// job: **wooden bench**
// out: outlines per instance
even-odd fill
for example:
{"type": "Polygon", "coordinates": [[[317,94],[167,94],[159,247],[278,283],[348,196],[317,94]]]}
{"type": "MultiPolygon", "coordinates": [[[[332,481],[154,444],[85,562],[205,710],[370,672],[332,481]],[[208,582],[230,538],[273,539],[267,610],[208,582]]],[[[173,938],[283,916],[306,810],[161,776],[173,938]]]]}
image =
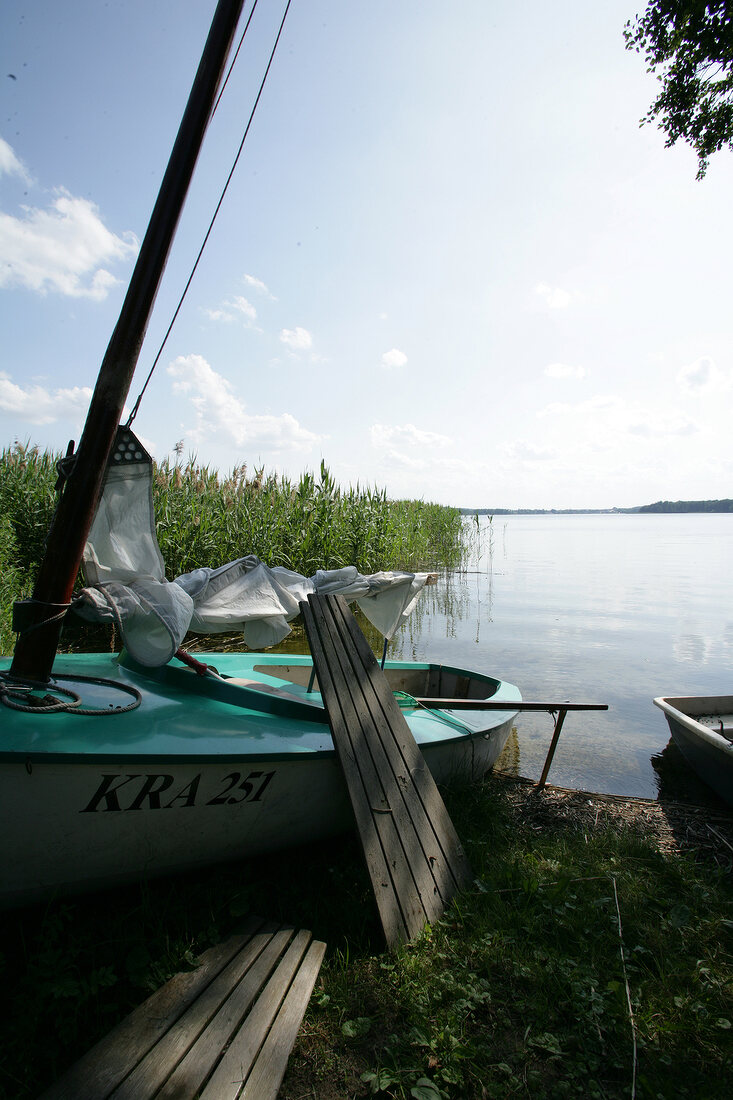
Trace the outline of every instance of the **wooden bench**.
{"type": "Polygon", "coordinates": [[[275,1100],[293,1045],[323,959],[325,944],[312,940],[310,932],[252,921],[244,933],[206,951],[194,972],[177,974],[119,1024],[43,1095],[42,1100],[188,1100],[275,1100]]]}
{"type": "Polygon", "coordinates": [[[470,866],[438,789],[377,661],[343,597],[315,594],[300,605],[322,696],[338,756],[343,770],[388,946],[393,947],[416,936],[427,923],[438,918],[453,895],[472,881],[470,866]]]}

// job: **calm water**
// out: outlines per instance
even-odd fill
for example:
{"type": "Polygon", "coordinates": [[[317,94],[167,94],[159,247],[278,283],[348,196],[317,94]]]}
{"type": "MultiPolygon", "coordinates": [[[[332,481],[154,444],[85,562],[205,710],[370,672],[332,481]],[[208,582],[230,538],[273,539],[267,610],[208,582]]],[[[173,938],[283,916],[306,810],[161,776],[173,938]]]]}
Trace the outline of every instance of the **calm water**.
{"type": "MultiPolygon", "coordinates": [[[[669,740],[665,716],[651,703],[654,695],[733,693],[733,614],[729,582],[733,550],[733,514],[652,515],[509,516],[482,523],[482,547],[470,573],[449,576],[423,594],[419,608],[390,646],[390,656],[440,660],[486,672],[519,685],[525,699],[609,703],[609,712],[568,714],[549,778],[555,784],[599,791],[655,797],[658,789],[650,758],[663,749],[669,740]]],[[[518,772],[538,779],[552,730],[550,716],[518,716],[518,772]]]]}

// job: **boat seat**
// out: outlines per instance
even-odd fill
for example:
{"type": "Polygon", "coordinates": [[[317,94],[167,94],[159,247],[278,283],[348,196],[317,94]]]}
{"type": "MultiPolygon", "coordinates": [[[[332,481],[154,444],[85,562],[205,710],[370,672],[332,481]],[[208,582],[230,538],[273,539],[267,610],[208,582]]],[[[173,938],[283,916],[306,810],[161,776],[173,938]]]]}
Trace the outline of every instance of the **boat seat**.
{"type": "Polygon", "coordinates": [[[725,714],[721,715],[713,714],[714,715],[701,716],[698,720],[701,724],[724,737],[729,741],[733,741],[733,714],[725,714]]]}
{"type": "Polygon", "coordinates": [[[283,689],[276,685],[270,684],[257,680],[241,677],[224,677],[227,684],[239,686],[284,698],[291,699],[300,703],[304,702],[303,695],[283,689]]]}

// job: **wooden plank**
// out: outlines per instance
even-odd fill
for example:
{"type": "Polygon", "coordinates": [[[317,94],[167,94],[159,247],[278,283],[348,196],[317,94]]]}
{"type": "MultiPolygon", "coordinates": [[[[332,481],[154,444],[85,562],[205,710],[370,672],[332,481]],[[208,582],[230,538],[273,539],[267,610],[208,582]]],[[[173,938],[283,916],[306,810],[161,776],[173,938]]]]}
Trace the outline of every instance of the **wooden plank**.
{"type": "Polygon", "coordinates": [[[373,878],[377,899],[385,927],[388,943],[411,938],[428,920],[437,918],[443,907],[430,866],[426,860],[408,808],[404,803],[403,792],[409,785],[399,782],[383,750],[383,743],[392,736],[390,729],[380,731],[377,725],[384,715],[370,713],[363,695],[363,674],[358,661],[347,653],[332,616],[333,609],[320,600],[313,600],[313,612],[322,642],[328,647],[329,669],[334,678],[335,696],[326,704],[338,728],[335,741],[351,745],[353,752],[342,761],[356,809],[364,800],[375,824],[379,847],[372,847],[372,831],[362,832],[365,852],[378,867],[379,875],[373,878]],[[405,929],[391,927],[395,912],[401,912],[405,929]]]}
{"type": "MultiPolygon", "coordinates": [[[[436,841],[443,851],[449,872],[455,883],[451,891],[465,887],[472,882],[473,876],[463,847],[430,771],[385,677],[368,643],[343,597],[337,597],[335,603],[341,618],[342,630],[349,634],[367,675],[370,686],[395,736],[393,740],[385,742],[385,751],[392,753],[396,747],[414,783],[415,789],[422,803],[436,841]]],[[[398,767],[401,761],[394,759],[394,766],[398,767]]]]}
{"type": "Polygon", "coordinates": [[[249,1016],[232,1041],[200,1096],[200,1100],[234,1100],[242,1094],[261,1100],[277,1095],[295,1039],[323,958],[326,944],[314,943],[309,950],[310,933],[300,932],[293,940],[262,992],[249,1016]]]}
{"type": "MultiPolygon", "coordinates": [[[[384,787],[386,802],[393,816],[424,910],[420,925],[441,915],[447,901],[463,883],[456,879],[452,865],[462,857],[462,848],[430,772],[386,680],[344,599],[332,599],[333,626],[337,632],[339,653],[348,689],[358,696],[358,709],[366,731],[372,729],[376,737],[365,737],[384,787]],[[460,854],[453,850],[446,854],[441,840],[449,834],[460,854]],[[383,697],[392,708],[381,703],[370,677],[372,673],[378,685],[384,686],[383,697]],[[353,627],[365,644],[360,652],[348,627],[353,627]]],[[[410,888],[406,880],[397,893],[410,888]]]]}
{"type": "MultiPolygon", "coordinates": [[[[391,895],[392,879],[385,855],[385,847],[393,853],[393,863],[397,861],[401,852],[398,836],[383,793],[376,789],[376,779],[370,772],[371,757],[361,749],[358,740],[360,726],[334,650],[327,638],[321,639],[308,604],[303,603],[301,607],[329,721],[351,799],[361,843],[387,942],[393,944],[411,937],[402,912],[391,895]],[[372,785],[371,797],[366,788],[367,783],[372,785]],[[359,783],[364,784],[361,798],[359,783]]],[[[424,921],[422,903],[414,919],[424,921]]]]}
{"type": "Polygon", "coordinates": [[[206,1096],[207,1100],[235,1099],[247,1084],[246,1096],[252,1100],[275,1100],[297,1033],[323,959],[325,944],[310,939],[312,933],[258,923],[259,929],[210,950],[202,958],[202,966],[191,975],[176,975],[82,1059],[45,1097],[92,1100],[185,1100],[206,1096]],[[132,1069],[117,1085],[120,1064],[132,1069]],[[107,1079],[101,1071],[105,1060],[111,1071],[107,1079]]]}
{"type": "Polygon", "coordinates": [[[354,654],[348,652],[348,640],[339,635],[332,611],[316,599],[314,613],[322,639],[326,640],[332,654],[330,667],[336,678],[336,697],[328,706],[336,708],[342,720],[340,724],[342,743],[348,739],[353,749],[347,779],[358,806],[364,799],[371,812],[380,846],[373,854],[380,867],[378,900],[382,915],[400,913],[405,927],[395,931],[385,926],[388,942],[398,942],[416,935],[427,921],[437,919],[443,911],[445,898],[440,895],[436,874],[437,866],[427,858],[409,804],[405,799],[413,793],[405,774],[396,774],[384,747],[393,741],[394,733],[385,722],[381,711],[370,709],[364,694],[363,669],[354,654]]]}
{"type": "Polygon", "coordinates": [[[169,1099],[186,1095],[194,1096],[216,1064],[222,1049],[240,1025],[271,969],[292,935],[292,930],[269,928],[253,937],[220,975],[173,1026],[112,1095],[109,1100],[137,1100],[145,1095],[169,1099]]]}
{"type": "Polygon", "coordinates": [[[41,1100],[98,1100],[109,1095],[176,1022],[245,945],[262,922],[253,920],[246,927],[244,935],[233,937],[202,954],[197,970],[176,975],[115,1027],[43,1094],[41,1100]]]}
{"type": "Polygon", "coordinates": [[[252,1072],[238,1100],[276,1100],[287,1066],[287,1062],[311,996],[324,956],[326,945],[319,941],[313,941],[298,971],[276,1020],[268,1035],[252,1072]]]}
{"type": "Polygon", "coordinates": [[[469,865],[437,787],[374,655],[342,597],[312,595],[301,607],[332,732],[349,791],[363,849],[388,944],[392,946],[419,933],[426,921],[436,920],[453,894],[472,879],[469,865]]]}
{"type": "Polygon", "coordinates": [[[553,702],[472,698],[411,697],[415,705],[431,709],[479,710],[508,711],[541,711],[551,713],[556,712],[562,709],[566,711],[604,711],[609,709],[608,704],[591,704],[564,702],[553,702]]]}

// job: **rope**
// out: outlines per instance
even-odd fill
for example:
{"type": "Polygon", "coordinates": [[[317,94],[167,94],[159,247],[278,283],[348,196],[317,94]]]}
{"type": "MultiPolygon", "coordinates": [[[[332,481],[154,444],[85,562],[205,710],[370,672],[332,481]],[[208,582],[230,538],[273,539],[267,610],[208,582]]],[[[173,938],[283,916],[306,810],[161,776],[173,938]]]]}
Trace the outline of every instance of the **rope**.
{"type": "Polygon", "coordinates": [[[397,691],[393,693],[400,707],[426,710],[429,714],[439,715],[440,720],[448,724],[453,726],[463,732],[467,732],[474,735],[477,731],[466,723],[462,721],[454,714],[449,714],[446,710],[429,708],[418,702],[418,699],[403,691],[397,691]]]}
{"type": "Polygon", "coordinates": [[[122,714],[136,709],[142,703],[142,695],[135,687],[109,679],[69,674],[58,676],[46,682],[34,681],[13,677],[8,673],[0,672],[0,703],[8,708],[27,713],[46,714],[64,711],[87,716],[102,716],[122,714]],[[81,706],[81,696],[71,689],[60,686],[60,680],[76,683],[94,684],[122,692],[133,697],[131,702],[125,706],[110,706],[106,708],[90,708],[81,706]],[[49,692],[65,695],[69,701],[57,698],[49,692]],[[46,691],[43,697],[33,696],[34,691],[46,691]],[[21,702],[32,697],[35,703],[21,702]]]}
{"type": "Polygon", "coordinates": [[[35,600],[30,599],[28,600],[19,602],[28,607],[32,604],[41,607],[59,607],[57,612],[35,622],[27,625],[23,625],[19,632],[24,636],[30,634],[39,629],[47,627],[56,622],[63,620],[72,604],[71,603],[57,604],[50,604],[46,601],[35,600]]]}
{"type": "MultiPolygon", "coordinates": [[[[138,412],[142,399],[163,352],[194,277],[235,171],[248,135],[273,62],[292,0],[287,0],[286,6],[269,60],[236,155],[193,266],[171,320],[140,393],[133,407],[125,427],[129,429],[138,412]]],[[[242,39],[248,30],[254,12],[254,6],[243,33],[242,39]]],[[[222,97],[220,92],[214,110],[222,97]]],[[[231,71],[231,66],[225,81],[225,85],[231,71]]],[[[236,52],[238,54],[241,44],[241,40],[236,52]]]]}

